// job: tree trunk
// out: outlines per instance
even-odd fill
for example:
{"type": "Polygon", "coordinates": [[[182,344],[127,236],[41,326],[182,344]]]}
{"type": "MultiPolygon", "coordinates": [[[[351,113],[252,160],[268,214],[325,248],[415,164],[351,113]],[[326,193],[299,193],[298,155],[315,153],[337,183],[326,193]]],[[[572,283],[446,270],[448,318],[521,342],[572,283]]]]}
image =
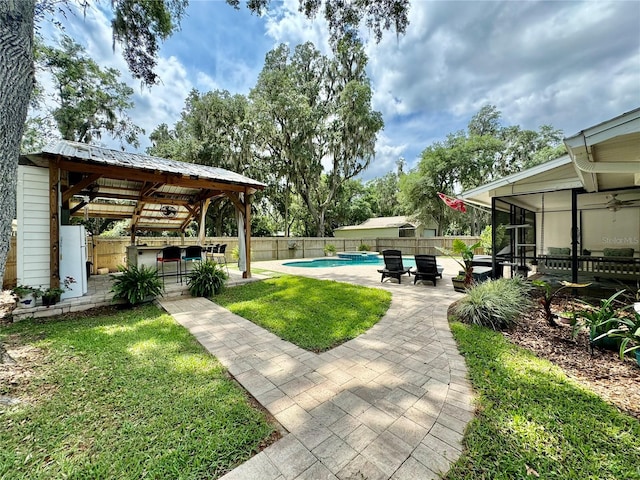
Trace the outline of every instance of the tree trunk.
{"type": "Polygon", "coordinates": [[[325,219],[325,213],[326,207],[322,207],[318,213],[318,229],[316,233],[316,237],[324,237],[325,219]]]}
{"type": "Polygon", "coordinates": [[[35,0],[1,0],[0,5],[0,190],[3,194],[0,199],[0,280],[4,277],[5,266],[9,248],[12,221],[15,217],[16,208],[17,169],[21,140],[30,98],[34,83],[33,42],[35,0]]]}

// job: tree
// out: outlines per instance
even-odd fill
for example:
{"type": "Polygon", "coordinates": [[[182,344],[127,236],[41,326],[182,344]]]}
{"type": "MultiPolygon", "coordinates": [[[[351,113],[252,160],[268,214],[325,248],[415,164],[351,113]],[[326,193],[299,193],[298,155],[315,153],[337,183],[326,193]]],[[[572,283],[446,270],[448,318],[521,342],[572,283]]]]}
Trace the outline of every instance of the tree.
{"type": "MultiPolygon", "coordinates": [[[[408,24],[408,18],[409,0],[361,0],[355,1],[333,0],[299,0],[299,11],[303,12],[308,18],[314,18],[318,13],[322,5],[324,6],[324,16],[328,24],[332,42],[336,46],[342,38],[349,35],[353,36],[363,21],[367,28],[373,32],[376,41],[380,41],[384,30],[394,29],[398,35],[404,33],[408,24]]],[[[263,14],[269,7],[271,0],[247,0],[247,7],[253,12],[259,15],[263,14]]],[[[227,3],[239,9],[240,0],[227,0],[227,3]]]]}
{"type": "Polygon", "coordinates": [[[366,184],[367,198],[373,217],[386,217],[403,215],[403,208],[399,199],[399,180],[402,173],[389,172],[381,177],[373,179],[366,184]]]}
{"type": "Polygon", "coordinates": [[[372,217],[376,216],[372,210],[369,195],[370,193],[368,187],[364,185],[362,181],[358,179],[350,179],[342,184],[337,192],[335,200],[327,213],[327,234],[332,235],[334,229],[341,226],[359,224],[372,217]]]}
{"type": "Polygon", "coordinates": [[[440,233],[463,233],[479,234],[489,221],[489,216],[474,209],[467,214],[461,214],[450,209],[437,197],[438,191],[453,196],[458,189],[466,190],[558,157],[565,151],[561,142],[562,132],[549,126],[542,126],[539,131],[524,130],[517,126],[502,126],[500,122],[501,114],[495,106],[486,105],[469,122],[467,130],[449,134],[444,142],[437,142],[427,147],[422,153],[418,166],[401,180],[401,203],[412,216],[422,220],[433,220],[438,224],[440,233]]]}
{"type": "MultiPolygon", "coordinates": [[[[36,16],[40,18],[58,8],[59,2],[55,0],[42,0],[36,5],[36,0],[20,0],[16,1],[0,1],[0,90],[3,94],[0,103],[2,113],[0,121],[0,186],[5,194],[0,201],[0,278],[3,277],[8,252],[11,223],[15,215],[15,194],[17,179],[17,163],[29,99],[34,83],[33,48],[34,25],[36,16]]],[[[187,5],[188,0],[111,0],[114,13],[112,24],[114,44],[118,43],[123,46],[123,55],[133,75],[149,86],[158,80],[154,71],[159,42],[171,35],[176,29],[187,5]]],[[[340,32],[354,31],[363,19],[379,39],[383,30],[394,27],[399,34],[404,32],[407,24],[408,0],[362,0],[353,4],[337,0],[327,0],[325,4],[325,17],[334,38],[340,37],[340,32]]],[[[300,0],[302,9],[310,19],[317,13],[321,4],[315,0],[300,0]]],[[[247,6],[258,13],[268,8],[270,0],[250,0],[247,6]]],[[[240,0],[227,0],[231,5],[238,6],[240,0]]]]}
{"type": "Polygon", "coordinates": [[[51,73],[55,90],[53,97],[58,106],[52,109],[51,114],[63,139],[86,143],[90,143],[95,139],[101,138],[103,132],[107,132],[124,143],[139,147],[138,134],[144,132],[141,128],[135,125],[126,113],[133,105],[131,98],[133,90],[123,82],[119,82],[120,72],[113,68],[102,69],[91,59],[86,56],[84,48],[67,36],[63,36],[60,42],[60,48],[41,46],[41,56],[38,64],[51,73]]]}
{"type": "MultiPolygon", "coordinates": [[[[0,108],[3,113],[0,117],[0,189],[5,193],[0,200],[0,279],[4,276],[12,220],[15,218],[17,173],[17,163],[20,151],[20,146],[31,93],[34,86],[34,26],[36,17],[42,18],[56,9],[59,2],[53,0],[38,2],[36,9],[36,0],[21,0],[17,1],[0,1],[0,98],[0,108]]],[[[124,55],[134,76],[152,84],[156,79],[153,69],[157,52],[157,39],[164,39],[174,31],[186,5],[186,0],[112,0],[115,17],[113,25],[114,41],[124,43],[124,55]]]]}
{"type": "Polygon", "coordinates": [[[325,215],[332,204],[342,184],[365,170],[373,157],[376,137],[383,125],[381,114],[371,109],[371,90],[365,70],[367,59],[359,42],[350,38],[341,41],[334,58],[326,58],[310,43],[297,46],[292,55],[287,45],[281,45],[268,54],[257,84],[250,94],[258,139],[262,150],[268,153],[268,159],[272,171],[279,173],[285,184],[301,197],[315,225],[315,235],[325,235],[325,215]]]}
{"type": "MultiPolygon", "coordinates": [[[[181,117],[172,130],[163,124],[154,130],[150,137],[154,145],[148,149],[148,153],[177,160],[224,168],[236,172],[258,179],[263,178],[264,174],[255,160],[253,125],[248,113],[249,109],[247,97],[239,94],[232,95],[227,91],[218,90],[201,94],[194,89],[187,98],[181,117]]],[[[228,200],[221,198],[214,201],[209,207],[208,214],[214,224],[215,234],[219,236],[223,231],[223,224],[235,222],[234,212],[235,208],[228,200]]],[[[257,202],[263,194],[257,194],[257,202]]]]}
{"type": "Polygon", "coordinates": [[[15,217],[16,207],[17,165],[23,130],[34,80],[33,49],[33,33],[35,9],[35,0],[21,0],[23,1],[0,2],[0,93],[0,146],[0,189],[3,193],[0,203],[0,280],[4,275],[6,260],[8,253],[12,221],[15,217]]]}

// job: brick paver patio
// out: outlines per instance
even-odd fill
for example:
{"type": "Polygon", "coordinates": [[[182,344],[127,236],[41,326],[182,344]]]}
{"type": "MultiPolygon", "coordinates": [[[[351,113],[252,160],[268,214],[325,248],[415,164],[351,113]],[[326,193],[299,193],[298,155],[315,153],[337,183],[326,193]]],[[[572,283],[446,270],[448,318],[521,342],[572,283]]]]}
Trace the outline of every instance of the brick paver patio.
{"type": "Polygon", "coordinates": [[[424,480],[439,478],[460,455],[463,432],[468,421],[473,417],[472,390],[467,380],[464,360],[458,352],[446,319],[447,307],[460,295],[453,292],[450,279],[457,271],[455,266],[446,267],[444,279],[434,288],[431,283],[414,285],[408,277],[400,284],[387,281],[381,284],[374,267],[298,269],[282,266],[282,262],[262,262],[258,267],[385,288],[393,292],[391,307],[385,317],[366,333],[332,350],[320,354],[310,353],[280,338],[203,298],[187,298],[161,301],[162,306],[180,323],[191,331],[205,348],[225,365],[229,371],[286,429],[282,438],[223,477],[227,480],[409,479],[424,480]]]}

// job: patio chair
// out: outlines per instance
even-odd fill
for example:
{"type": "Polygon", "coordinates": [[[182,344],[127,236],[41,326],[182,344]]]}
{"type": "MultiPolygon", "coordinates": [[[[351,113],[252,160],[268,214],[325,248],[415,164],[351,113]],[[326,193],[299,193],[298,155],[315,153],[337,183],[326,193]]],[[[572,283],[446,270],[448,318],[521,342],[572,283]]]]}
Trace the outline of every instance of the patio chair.
{"type": "Polygon", "coordinates": [[[414,285],[419,280],[431,280],[436,287],[437,277],[442,275],[438,271],[436,259],[434,255],[419,254],[415,256],[416,268],[411,270],[410,273],[414,275],[414,285]]]}
{"type": "Polygon", "coordinates": [[[228,266],[225,253],[226,251],[227,244],[220,244],[216,252],[212,254],[212,259],[216,261],[219,264],[224,264],[227,271],[227,275],[229,273],[228,266]]]}
{"type": "Polygon", "coordinates": [[[179,280],[182,284],[182,273],[181,264],[182,260],[181,255],[181,248],[177,246],[169,246],[163,248],[158,254],[156,258],[156,269],[161,272],[160,276],[162,277],[164,285],[164,278],[168,276],[176,276],[176,284],[179,280]],[[165,273],[165,263],[176,263],[176,269],[175,273],[165,273]],[[157,267],[160,265],[161,269],[157,267]]]}
{"type": "Polygon", "coordinates": [[[185,274],[189,273],[188,272],[188,262],[202,262],[203,248],[200,246],[188,246],[185,251],[185,255],[181,258],[185,263],[185,274]]]}
{"type": "Polygon", "coordinates": [[[403,266],[402,255],[400,250],[384,250],[382,253],[384,258],[385,268],[376,270],[382,275],[381,282],[386,278],[397,278],[399,283],[401,283],[401,276],[405,274],[410,275],[410,269],[403,266]]]}

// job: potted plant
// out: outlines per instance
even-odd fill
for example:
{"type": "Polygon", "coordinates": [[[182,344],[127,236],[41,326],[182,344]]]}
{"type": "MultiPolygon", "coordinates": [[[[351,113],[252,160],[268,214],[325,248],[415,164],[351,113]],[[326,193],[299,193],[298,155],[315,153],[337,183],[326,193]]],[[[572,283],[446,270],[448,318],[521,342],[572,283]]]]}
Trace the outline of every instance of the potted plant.
{"type": "Polygon", "coordinates": [[[126,267],[120,265],[118,268],[120,274],[111,276],[114,280],[110,291],[114,293],[113,300],[124,300],[129,307],[138,304],[151,301],[163,293],[163,284],[156,269],[142,265],[138,267],[134,265],[130,265],[126,267]]]}
{"type": "MultiPolygon", "coordinates": [[[[240,249],[238,245],[235,245],[230,252],[231,258],[235,261],[237,262],[239,268],[240,258],[240,249]]],[[[251,249],[251,255],[253,258],[254,251],[255,250],[251,249]]]]}
{"type": "Polygon", "coordinates": [[[361,243],[358,248],[358,251],[365,252],[370,251],[370,246],[364,243],[361,243]]]}
{"type": "Polygon", "coordinates": [[[41,292],[43,305],[48,307],[55,304],[60,301],[60,297],[65,291],[72,290],[71,284],[77,283],[76,281],[72,276],[66,276],[63,281],[63,287],[50,287],[41,292]]]}
{"type": "Polygon", "coordinates": [[[461,275],[452,278],[452,283],[455,291],[462,293],[465,293],[468,285],[466,284],[465,283],[465,276],[461,275]]]}
{"type": "Polygon", "coordinates": [[[202,297],[209,298],[218,293],[223,289],[227,276],[221,266],[215,262],[207,261],[196,265],[194,269],[187,274],[187,282],[190,294],[195,297],[202,297]]]}
{"type": "Polygon", "coordinates": [[[295,241],[290,240],[288,242],[289,258],[295,258],[295,253],[298,247],[298,243],[295,241]]]}
{"type": "Polygon", "coordinates": [[[61,294],[64,293],[65,289],[58,287],[49,287],[43,291],[42,296],[42,305],[48,307],[56,304],[60,299],[61,294]]]}
{"type": "Polygon", "coordinates": [[[551,283],[543,280],[532,280],[532,285],[538,288],[540,292],[540,296],[538,301],[544,309],[545,319],[550,326],[555,327],[559,327],[555,320],[559,316],[553,313],[551,309],[554,300],[564,289],[571,288],[582,288],[590,286],[592,283],[578,284],[565,281],[560,281],[561,287],[554,289],[551,283]]]}
{"type": "Polygon", "coordinates": [[[607,333],[618,325],[620,319],[618,318],[620,314],[615,305],[616,298],[625,292],[625,290],[620,290],[609,297],[600,301],[600,307],[595,307],[586,302],[582,302],[587,308],[583,310],[575,312],[572,322],[574,338],[581,327],[586,327],[589,331],[589,335],[590,345],[612,350],[618,349],[620,345],[620,338],[612,337],[608,337],[607,333]]]}
{"type": "MultiPolygon", "coordinates": [[[[594,341],[603,338],[612,338],[620,341],[619,350],[620,359],[623,359],[625,354],[634,351],[638,365],[640,366],[640,303],[636,303],[632,306],[634,311],[630,316],[622,314],[616,319],[617,325],[594,339],[594,341]]],[[[620,310],[624,310],[630,307],[626,307],[620,310]]]]}
{"type": "Polygon", "coordinates": [[[38,288],[23,285],[19,285],[12,289],[12,291],[17,298],[18,303],[21,307],[26,308],[30,308],[35,307],[36,302],[38,297],[42,295],[42,291],[38,288]]]}
{"type": "Polygon", "coordinates": [[[472,245],[468,245],[460,239],[454,239],[451,250],[438,247],[436,247],[439,251],[455,260],[463,269],[462,274],[454,278],[454,289],[461,288],[466,289],[473,283],[473,264],[474,250],[482,246],[480,241],[472,245]],[[459,287],[455,287],[457,283],[459,287]],[[462,260],[459,259],[460,256],[462,260]]]}
{"type": "Polygon", "coordinates": [[[230,252],[231,258],[237,262],[239,264],[240,257],[240,253],[239,246],[237,245],[235,246],[234,246],[230,252]]]}
{"type": "Polygon", "coordinates": [[[324,252],[325,256],[332,256],[336,254],[336,247],[332,244],[326,244],[324,247],[324,252]]]}

